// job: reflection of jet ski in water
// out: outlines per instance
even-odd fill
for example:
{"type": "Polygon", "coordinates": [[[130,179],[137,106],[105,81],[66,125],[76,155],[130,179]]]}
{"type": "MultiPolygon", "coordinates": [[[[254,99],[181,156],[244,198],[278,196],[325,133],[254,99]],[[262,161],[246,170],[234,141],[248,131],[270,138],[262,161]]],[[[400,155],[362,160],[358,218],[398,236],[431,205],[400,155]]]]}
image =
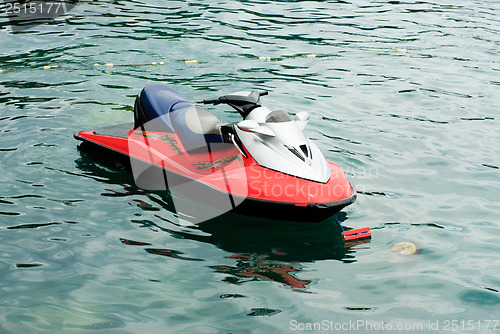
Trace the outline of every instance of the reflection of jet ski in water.
{"type": "MultiPolygon", "coordinates": [[[[212,244],[228,253],[224,258],[208,266],[216,272],[224,275],[222,280],[229,283],[238,285],[257,280],[273,281],[289,287],[297,291],[306,291],[311,281],[300,277],[300,273],[308,263],[326,260],[335,260],[347,263],[356,262],[355,254],[358,247],[370,241],[349,241],[343,242],[340,227],[334,221],[334,217],[315,224],[305,225],[299,222],[270,221],[266,219],[255,219],[251,217],[234,214],[230,212],[199,224],[196,228],[186,228],[181,230],[165,221],[161,223],[156,223],[149,221],[133,221],[142,226],[147,226],[155,230],[161,230],[179,238],[212,244]]],[[[191,261],[200,261],[205,259],[162,246],[158,247],[140,240],[128,240],[121,239],[122,243],[129,245],[142,246],[147,253],[180,260],[191,261]]],[[[215,262],[211,257],[210,262],[215,262]]]]}
{"type": "Polygon", "coordinates": [[[264,280],[277,282],[298,291],[306,291],[311,280],[302,279],[300,273],[308,263],[324,260],[336,260],[344,262],[355,262],[355,250],[350,248],[353,244],[342,242],[341,229],[332,218],[313,224],[305,226],[299,222],[272,222],[265,220],[256,221],[250,217],[244,217],[228,213],[220,217],[202,223],[198,226],[203,232],[211,234],[207,236],[189,235],[181,232],[183,238],[197,240],[210,243],[229,253],[226,258],[234,261],[234,263],[224,261],[220,264],[211,265],[210,268],[219,273],[224,274],[224,281],[234,284],[241,284],[257,280],[264,280]]]}
{"type": "MultiPolygon", "coordinates": [[[[294,118],[282,110],[272,111],[260,105],[260,97],[268,93],[263,91],[239,92],[204,101],[205,104],[226,104],[236,109],[244,119],[236,124],[221,123],[214,115],[190,102],[182,95],[165,85],[153,84],[145,87],[137,97],[134,110],[134,123],[108,127],[92,131],[78,132],[75,137],[94,149],[98,148],[110,156],[116,155],[129,160],[136,184],[142,188],[152,190],[168,190],[174,195],[180,194],[191,201],[174,201],[177,213],[196,209],[191,215],[203,221],[229,211],[258,216],[289,220],[320,221],[334,214],[355,201],[356,193],[339,166],[326,160],[316,145],[302,134],[310,116],[305,112],[298,112],[294,118]],[[198,205],[193,205],[192,200],[205,204],[213,209],[208,210],[204,207],[196,212],[198,205]]],[[[370,233],[361,233],[366,237],[370,233]]]]}
{"type": "MultiPolygon", "coordinates": [[[[157,223],[145,220],[134,220],[133,222],[141,226],[168,233],[177,238],[211,244],[228,253],[217,262],[212,258],[210,268],[219,273],[224,274],[223,281],[237,285],[257,280],[264,280],[277,282],[298,291],[307,291],[310,280],[302,279],[299,274],[307,263],[325,260],[335,260],[347,263],[356,262],[355,254],[358,247],[370,241],[354,241],[342,242],[341,228],[333,222],[333,217],[318,223],[305,225],[299,222],[270,221],[266,219],[255,219],[251,217],[231,213],[227,213],[202,223],[195,227],[181,229],[161,218],[157,223]]],[[[202,261],[207,259],[188,253],[148,243],[145,239],[140,240],[120,239],[124,245],[141,246],[143,250],[150,254],[187,261],[202,261]]]]}

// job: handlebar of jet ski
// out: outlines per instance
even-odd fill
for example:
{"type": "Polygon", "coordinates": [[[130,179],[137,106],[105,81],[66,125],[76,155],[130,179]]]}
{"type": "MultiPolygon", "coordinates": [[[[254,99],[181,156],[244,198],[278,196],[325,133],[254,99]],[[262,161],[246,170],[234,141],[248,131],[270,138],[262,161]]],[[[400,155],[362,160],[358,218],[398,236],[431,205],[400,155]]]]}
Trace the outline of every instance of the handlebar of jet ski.
{"type": "Polygon", "coordinates": [[[201,103],[206,104],[211,104],[216,105],[221,103],[221,101],[217,98],[218,99],[206,100],[201,101],[201,103]]]}
{"type": "MultiPolygon", "coordinates": [[[[204,100],[199,103],[208,104],[210,104],[217,105],[221,103],[227,103],[226,99],[228,98],[226,96],[222,96],[216,99],[204,100]]],[[[260,95],[258,96],[263,96],[268,95],[268,91],[260,90],[256,90],[258,91],[251,91],[255,93],[256,92],[260,95]]]]}

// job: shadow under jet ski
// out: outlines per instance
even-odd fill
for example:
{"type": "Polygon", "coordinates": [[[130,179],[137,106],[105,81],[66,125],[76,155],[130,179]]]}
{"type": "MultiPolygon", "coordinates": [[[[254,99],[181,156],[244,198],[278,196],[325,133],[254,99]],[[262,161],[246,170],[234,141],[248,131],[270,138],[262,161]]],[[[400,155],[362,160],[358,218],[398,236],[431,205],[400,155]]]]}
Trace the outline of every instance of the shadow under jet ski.
{"type": "MultiPolygon", "coordinates": [[[[170,228],[160,227],[164,231],[181,238],[212,244],[228,253],[225,259],[235,260],[234,265],[228,265],[226,260],[220,265],[211,265],[210,268],[219,273],[228,274],[222,280],[232,284],[242,284],[246,282],[257,280],[265,280],[274,281],[285,285],[297,291],[307,292],[307,285],[312,281],[300,279],[297,275],[303,270],[303,264],[324,260],[336,260],[346,263],[356,262],[355,255],[356,251],[352,246],[363,244],[369,242],[369,240],[344,243],[342,236],[342,230],[333,217],[317,223],[305,225],[297,222],[273,221],[261,218],[254,218],[232,213],[231,212],[197,225],[193,231],[176,231],[170,228]],[[198,228],[204,235],[194,233],[198,228]]],[[[172,257],[171,250],[156,249],[152,251],[148,248],[149,253],[172,257]]],[[[176,254],[177,258],[184,255],[176,254]]],[[[186,259],[194,260],[186,256],[186,259]]]]}
{"type": "Polygon", "coordinates": [[[221,216],[202,223],[198,225],[199,229],[212,235],[205,240],[226,251],[233,253],[254,253],[265,254],[268,259],[274,259],[284,261],[305,262],[327,259],[336,259],[341,260],[345,259],[346,253],[343,244],[340,228],[333,218],[307,225],[291,221],[276,221],[262,218],[258,219],[233,213],[227,213],[221,216]]]}

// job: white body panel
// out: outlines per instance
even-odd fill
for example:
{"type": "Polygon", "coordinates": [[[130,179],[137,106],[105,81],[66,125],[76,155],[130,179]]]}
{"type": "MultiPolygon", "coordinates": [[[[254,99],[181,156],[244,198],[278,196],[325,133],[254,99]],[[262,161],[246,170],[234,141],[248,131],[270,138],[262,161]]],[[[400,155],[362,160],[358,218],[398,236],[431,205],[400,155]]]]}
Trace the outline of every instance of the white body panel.
{"type": "Polygon", "coordinates": [[[307,121],[307,114],[303,113],[293,121],[284,111],[273,112],[265,107],[256,107],[241,123],[241,127],[235,126],[236,132],[242,143],[258,164],[264,167],[301,178],[323,183],[327,182],[331,175],[331,169],[320,150],[312,141],[305,137],[302,131],[307,121]],[[277,117],[269,117],[275,115],[277,117]]]}

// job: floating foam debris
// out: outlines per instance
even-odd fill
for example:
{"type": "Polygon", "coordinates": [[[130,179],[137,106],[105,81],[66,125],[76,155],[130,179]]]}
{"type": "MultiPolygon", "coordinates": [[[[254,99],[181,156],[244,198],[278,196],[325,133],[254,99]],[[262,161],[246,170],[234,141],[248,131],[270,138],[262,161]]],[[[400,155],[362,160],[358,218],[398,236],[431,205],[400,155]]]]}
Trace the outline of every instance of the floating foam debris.
{"type": "Polygon", "coordinates": [[[153,61],[151,62],[145,63],[125,64],[121,64],[107,63],[103,64],[95,63],[92,65],[95,67],[101,66],[112,67],[120,67],[139,66],[150,66],[163,65],[166,63],[162,61],[159,62],[153,61]]]}
{"type": "Polygon", "coordinates": [[[416,247],[413,243],[409,242],[398,242],[392,246],[392,251],[398,253],[405,255],[412,255],[416,253],[417,252],[417,248],[416,247]]]}
{"type": "MultiPolygon", "coordinates": [[[[311,59],[318,58],[333,57],[340,56],[337,54],[309,54],[304,54],[286,55],[274,57],[266,56],[252,56],[261,61],[277,61],[289,59],[302,58],[307,58],[311,59]]],[[[91,65],[95,68],[102,66],[110,68],[117,67],[149,66],[165,65],[165,61],[151,61],[146,63],[126,64],[100,63],[95,63],[91,65]]],[[[206,61],[194,59],[177,59],[172,61],[177,61],[182,62],[186,64],[204,64],[212,61],[206,61]]],[[[37,70],[42,69],[47,70],[60,67],[55,65],[46,65],[41,67],[23,68],[25,70],[37,70]]],[[[0,73],[3,73],[21,70],[20,68],[18,69],[1,69],[0,73]]],[[[397,49],[396,52],[406,52],[406,49],[397,49]]]]}

